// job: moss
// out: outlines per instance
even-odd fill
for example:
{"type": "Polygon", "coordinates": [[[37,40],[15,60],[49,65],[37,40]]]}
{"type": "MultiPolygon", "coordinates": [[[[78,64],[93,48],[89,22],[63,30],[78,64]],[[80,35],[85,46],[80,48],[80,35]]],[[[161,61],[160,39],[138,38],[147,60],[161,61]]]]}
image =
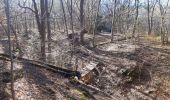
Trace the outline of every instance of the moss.
{"type": "Polygon", "coordinates": [[[82,100],[89,100],[89,98],[88,97],[84,95],[81,99],[82,100]]]}

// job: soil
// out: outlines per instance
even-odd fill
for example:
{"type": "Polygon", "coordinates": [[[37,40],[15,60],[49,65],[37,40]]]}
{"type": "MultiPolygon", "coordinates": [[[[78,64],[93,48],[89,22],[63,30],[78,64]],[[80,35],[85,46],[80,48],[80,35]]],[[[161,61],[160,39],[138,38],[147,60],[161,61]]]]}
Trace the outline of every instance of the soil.
{"type": "MultiPolygon", "coordinates": [[[[116,41],[113,43],[109,43],[110,39],[108,35],[100,34],[96,36],[96,48],[92,48],[87,45],[83,46],[77,46],[72,61],[73,62],[76,57],[79,59],[78,64],[79,66],[81,62],[89,63],[90,62],[101,62],[106,65],[99,75],[95,77],[93,82],[87,85],[95,87],[99,89],[105,93],[109,94],[111,97],[104,96],[100,93],[90,92],[90,90],[84,91],[70,83],[71,79],[66,78],[56,73],[48,71],[44,69],[18,61],[14,59],[14,70],[24,69],[24,76],[21,78],[16,80],[14,85],[16,98],[19,100],[70,100],[87,100],[91,99],[102,100],[156,100],[154,99],[163,100],[168,100],[170,97],[170,60],[170,45],[162,46],[159,41],[150,41],[141,36],[137,39],[129,39],[120,41],[116,41]]],[[[69,50],[69,44],[67,39],[59,35],[59,36],[53,38],[52,49],[52,57],[47,61],[52,64],[66,68],[65,63],[69,61],[70,57],[69,50]]],[[[39,47],[38,36],[34,36],[33,32],[29,37],[25,37],[22,35],[18,35],[19,39],[20,45],[22,49],[22,57],[30,59],[38,60],[39,54],[39,47]]],[[[6,83],[0,82],[0,99],[4,100],[6,99],[10,99],[10,83],[6,83]]],[[[6,36],[0,36],[0,53],[8,53],[8,41],[6,36]]],[[[0,60],[0,73],[10,69],[10,62],[2,60],[0,60]]],[[[92,37],[91,35],[86,36],[86,40],[92,37]]],[[[118,38],[122,38],[124,36],[114,35],[118,38]]],[[[82,71],[81,67],[79,67],[77,71],[82,71]]],[[[0,79],[2,78],[0,75],[0,79]]]]}

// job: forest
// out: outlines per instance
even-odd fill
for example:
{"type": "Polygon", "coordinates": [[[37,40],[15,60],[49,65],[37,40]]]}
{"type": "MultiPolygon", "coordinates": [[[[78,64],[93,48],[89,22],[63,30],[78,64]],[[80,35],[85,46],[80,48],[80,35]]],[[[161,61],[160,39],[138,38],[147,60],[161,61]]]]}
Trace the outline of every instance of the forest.
{"type": "Polygon", "coordinates": [[[170,0],[0,0],[0,100],[170,100],[170,44],[169,40],[170,36],[170,0]]]}

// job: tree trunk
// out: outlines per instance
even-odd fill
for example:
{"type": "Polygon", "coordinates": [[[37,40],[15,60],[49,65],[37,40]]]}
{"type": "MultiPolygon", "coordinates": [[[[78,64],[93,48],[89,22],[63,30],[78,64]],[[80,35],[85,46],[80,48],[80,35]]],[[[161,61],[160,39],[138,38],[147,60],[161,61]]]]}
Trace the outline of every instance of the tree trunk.
{"type": "Polygon", "coordinates": [[[45,47],[46,42],[45,44],[46,37],[45,26],[45,0],[40,0],[40,4],[41,14],[41,19],[40,17],[41,21],[40,19],[41,23],[40,31],[41,45],[41,57],[44,62],[46,58],[46,56],[45,52],[46,54],[45,50],[46,51],[45,49],[46,45],[45,47]]]}
{"type": "Polygon", "coordinates": [[[160,12],[161,13],[161,29],[160,32],[161,32],[161,42],[162,42],[162,45],[165,45],[165,41],[167,43],[168,41],[165,40],[168,40],[167,33],[165,31],[166,30],[166,25],[165,25],[165,15],[166,15],[167,9],[166,8],[168,7],[168,4],[169,4],[169,0],[167,1],[166,7],[163,7],[163,5],[161,3],[160,0],[158,2],[159,2],[160,12]],[[167,38],[167,39],[166,39],[167,38]]]}
{"type": "Polygon", "coordinates": [[[47,34],[48,42],[48,51],[51,52],[51,39],[52,41],[51,36],[51,32],[50,19],[50,14],[48,10],[48,0],[45,0],[45,3],[46,15],[47,29],[48,36],[47,34]]]}
{"type": "Polygon", "coordinates": [[[135,0],[136,12],[135,21],[133,29],[132,37],[135,37],[135,33],[137,28],[138,20],[138,15],[139,11],[138,13],[139,7],[139,0],[135,0]]]}
{"type": "Polygon", "coordinates": [[[25,24],[24,22],[25,26],[24,24],[25,28],[25,33],[28,34],[28,30],[27,23],[27,16],[26,18],[27,14],[26,16],[27,13],[25,8],[25,18],[24,16],[25,24]]]}
{"type": "Polygon", "coordinates": [[[153,24],[153,17],[155,9],[155,7],[157,3],[157,1],[156,1],[153,6],[151,13],[151,21],[150,26],[151,32],[152,34],[153,24]]]}
{"type": "Polygon", "coordinates": [[[5,6],[5,11],[7,19],[7,28],[8,26],[7,32],[9,44],[9,51],[11,63],[11,89],[12,99],[15,100],[15,96],[14,85],[14,81],[13,68],[13,61],[12,48],[11,49],[12,46],[10,32],[11,34],[10,27],[11,22],[10,19],[10,9],[9,11],[10,5],[9,4],[9,0],[4,0],[5,6]]]}
{"type": "Polygon", "coordinates": [[[66,34],[68,35],[68,30],[66,17],[65,12],[63,1],[64,0],[60,0],[61,6],[63,12],[63,16],[64,18],[63,19],[64,21],[66,34]]]}
{"type": "Polygon", "coordinates": [[[147,9],[148,17],[148,35],[152,34],[151,33],[151,29],[150,18],[150,0],[147,0],[147,5],[148,5],[147,9]]]}
{"type": "Polygon", "coordinates": [[[96,24],[98,16],[100,5],[101,0],[98,1],[98,2],[96,14],[95,15],[95,19],[93,25],[94,23],[93,36],[93,47],[95,47],[95,40],[96,28],[96,24]]]}
{"type": "Polygon", "coordinates": [[[70,6],[71,6],[70,10],[71,22],[71,27],[72,33],[74,33],[74,29],[73,24],[74,26],[73,21],[73,4],[72,0],[70,0],[71,4],[70,6]]]}
{"type": "Polygon", "coordinates": [[[83,45],[84,41],[84,32],[82,32],[84,29],[84,0],[80,0],[80,26],[81,30],[80,35],[80,41],[83,45]]]}
{"type": "Polygon", "coordinates": [[[111,42],[113,42],[113,39],[114,29],[116,26],[115,27],[115,22],[116,12],[117,0],[114,0],[114,5],[113,12],[112,25],[112,31],[111,29],[112,34],[111,38],[111,42]]]}

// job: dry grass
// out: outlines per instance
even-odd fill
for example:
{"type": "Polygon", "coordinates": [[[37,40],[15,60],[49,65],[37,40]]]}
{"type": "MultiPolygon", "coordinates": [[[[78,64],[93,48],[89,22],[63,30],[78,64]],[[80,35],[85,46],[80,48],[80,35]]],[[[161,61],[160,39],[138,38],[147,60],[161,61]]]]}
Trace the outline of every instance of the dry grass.
{"type": "Polygon", "coordinates": [[[144,39],[148,41],[155,42],[160,42],[161,40],[161,36],[151,35],[144,35],[144,39]]]}

